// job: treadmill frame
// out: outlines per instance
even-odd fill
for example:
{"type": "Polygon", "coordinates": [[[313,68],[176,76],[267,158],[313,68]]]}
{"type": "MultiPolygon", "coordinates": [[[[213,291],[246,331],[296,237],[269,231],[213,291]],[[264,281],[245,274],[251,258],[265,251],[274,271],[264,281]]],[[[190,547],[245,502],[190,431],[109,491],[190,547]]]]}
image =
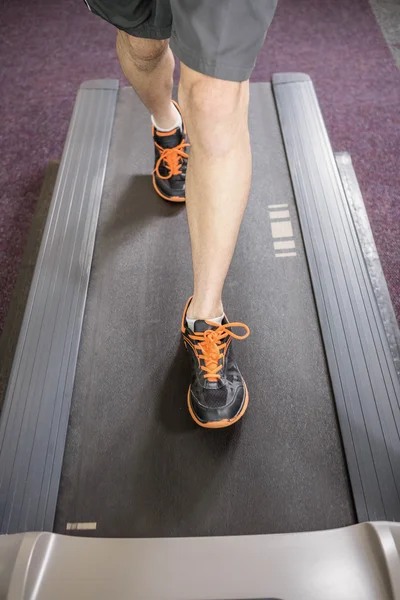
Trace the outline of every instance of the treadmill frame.
{"type": "MultiPolygon", "coordinates": [[[[86,297],[118,90],[118,80],[98,80],[83,83],[78,93],[28,300],[0,422],[0,533],[52,530],[56,506],[86,297]]],[[[337,167],[310,77],[302,74],[277,74],[272,81],[322,330],[356,507],[359,520],[400,520],[400,411],[399,406],[400,388],[382,321],[337,167]]]]}

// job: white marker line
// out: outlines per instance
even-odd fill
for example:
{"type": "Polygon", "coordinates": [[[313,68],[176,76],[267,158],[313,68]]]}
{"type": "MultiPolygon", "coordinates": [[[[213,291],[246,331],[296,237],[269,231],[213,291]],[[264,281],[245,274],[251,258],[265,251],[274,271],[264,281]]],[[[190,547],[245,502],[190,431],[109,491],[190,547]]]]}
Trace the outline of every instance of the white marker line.
{"type": "Polygon", "coordinates": [[[290,215],[289,210],[284,210],[280,211],[274,211],[269,213],[270,219],[272,220],[285,218],[286,219],[290,219],[290,215]]]}
{"type": "Polygon", "coordinates": [[[293,249],[295,248],[295,244],[294,240],[290,240],[286,241],[276,241],[274,242],[274,246],[275,250],[284,250],[293,249]]]}
{"type": "Polygon", "coordinates": [[[97,526],[97,522],[68,522],[66,526],[66,530],[96,530],[97,526]]]}
{"type": "Polygon", "coordinates": [[[273,209],[287,208],[288,206],[288,204],[272,204],[268,206],[268,208],[273,209]]]}
{"type": "Polygon", "coordinates": [[[297,253],[295,252],[287,252],[283,253],[276,253],[275,256],[278,257],[290,257],[297,256],[297,253]]]}
{"type": "Polygon", "coordinates": [[[272,238],[293,238],[293,233],[292,226],[290,221],[279,221],[275,222],[271,222],[272,238]]]}

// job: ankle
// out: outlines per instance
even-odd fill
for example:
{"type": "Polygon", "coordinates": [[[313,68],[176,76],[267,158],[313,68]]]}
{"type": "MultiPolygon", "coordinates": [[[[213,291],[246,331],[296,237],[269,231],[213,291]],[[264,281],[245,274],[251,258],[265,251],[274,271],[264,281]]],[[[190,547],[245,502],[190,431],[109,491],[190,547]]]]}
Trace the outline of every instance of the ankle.
{"type": "Polygon", "coordinates": [[[199,301],[194,297],[188,308],[187,315],[188,319],[204,320],[211,319],[219,317],[224,314],[224,311],[221,298],[217,301],[207,302],[203,300],[199,301]]]}
{"type": "Polygon", "coordinates": [[[169,131],[179,126],[182,127],[182,120],[179,112],[175,106],[172,102],[170,102],[168,111],[154,113],[151,117],[153,125],[160,131],[169,131]]]}

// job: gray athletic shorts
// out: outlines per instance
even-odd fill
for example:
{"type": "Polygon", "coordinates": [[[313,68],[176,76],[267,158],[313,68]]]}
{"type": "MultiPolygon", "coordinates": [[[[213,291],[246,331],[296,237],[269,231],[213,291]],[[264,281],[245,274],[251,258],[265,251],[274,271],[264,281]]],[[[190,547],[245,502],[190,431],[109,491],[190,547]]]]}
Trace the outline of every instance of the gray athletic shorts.
{"type": "Polygon", "coordinates": [[[236,81],[248,80],[254,67],[257,55],[265,39],[268,28],[272,20],[278,0],[84,0],[92,11],[118,28],[135,37],[155,39],[170,39],[171,50],[183,63],[192,69],[215,78],[236,81]]]}

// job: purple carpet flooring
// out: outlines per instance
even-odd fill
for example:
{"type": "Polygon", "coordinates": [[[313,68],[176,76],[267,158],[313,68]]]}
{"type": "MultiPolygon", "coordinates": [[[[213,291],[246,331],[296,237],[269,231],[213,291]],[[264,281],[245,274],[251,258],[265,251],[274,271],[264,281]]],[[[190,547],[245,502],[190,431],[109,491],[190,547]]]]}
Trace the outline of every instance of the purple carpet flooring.
{"type": "MultiPolygon", "coordinates": [[[[367,0],[280,0],[278,10],[253,74],[253,81],[266,81],[276,71],[302,71],[310,74],[315,84],[334,150],[350,152],[364,198],[381,260],[398,318],[400,310],[400,76],[367,0]]],[[[121,76],[114,49],[114,28],[90,14],[82,0],[43,0],[39,3],[26,0],[14,0],[2,5],[0,27],[0,330],[3,325],[47,162],[60,158],[77,88],[83,79],[121,76]]]]}

